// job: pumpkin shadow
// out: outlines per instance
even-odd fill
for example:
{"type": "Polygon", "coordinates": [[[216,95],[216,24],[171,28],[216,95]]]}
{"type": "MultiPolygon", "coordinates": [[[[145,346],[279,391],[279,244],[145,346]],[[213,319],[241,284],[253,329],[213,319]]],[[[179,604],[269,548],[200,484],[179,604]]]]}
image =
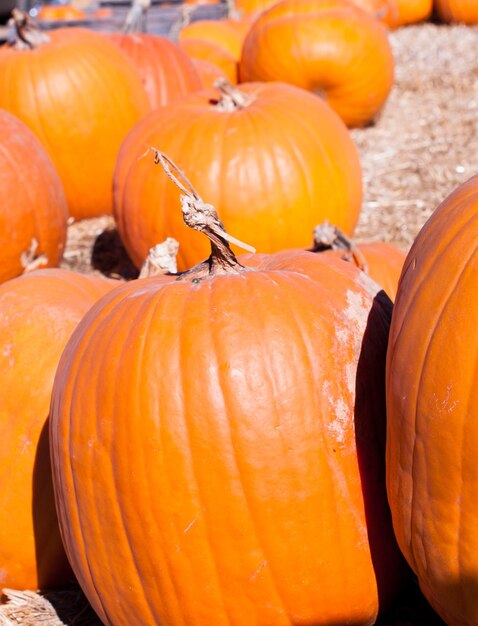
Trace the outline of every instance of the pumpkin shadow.
{"type": "Polygon", "coordinates": [[[113,278],[121,278],[127,280],[131,280],[138,277],[139,271],[129,256],[116,229],[113,228],[105,230],[98,235],[93,245],[91,255],[91,263],[92,267],[107,276],[113,278]]]}
{"type": "Polygon", "coordinates": [[[357,456],[361,481],[369,543],[372,561],[376,576],[379,600],[379,613],[381,618],[397,596],[412,578],[412,572],[401,553],[395,538],[387,496],[385,475],[386,417],[385,386],[385,370],[388,338],[393,304],[383,289],[375,297],[368,318],[357,366],[355,410],[355,432],[357,456]]]}

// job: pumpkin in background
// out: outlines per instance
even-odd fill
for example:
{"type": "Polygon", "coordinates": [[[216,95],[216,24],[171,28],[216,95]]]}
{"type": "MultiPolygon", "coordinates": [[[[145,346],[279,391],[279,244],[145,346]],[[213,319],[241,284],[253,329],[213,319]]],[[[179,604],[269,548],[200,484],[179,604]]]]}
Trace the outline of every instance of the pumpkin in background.
{"type": "Polygon", "coordinates": [[[135,67],[142,81],[149,98],[151,108],[155,109],[178,99],[203,87],[200,77],[191,59],[177,44],[165,37],[142,33],[107,33],[108,37],[125,52],[135,67]]]}
{"type": "Polygon", "coordinates": [[[203,39],[217,45],[225,50],[230,54],[238,61],[240,59],[243,42],[246,35],[250,27],[250,21],[246,19],[242,20],[226,19],[221,20],[199,20],[192,22],[181,29],[178,36],[179,43],[183,43],[185,39],[191,38],[198,39],[203,39]]]}
{"type": "Polygon", "coordinates": [[[401,574],[401,558],[393,536],[385,490],[385,437],[384,368],[391,304],[377,285],[351,264],[302,251],[234,258],[213,208],[199,201],[197,193],[185,189],[184,215],[212,238],[211,258],[183,275],[135,280],[107,295],[85,316],[65,350],[55,379],[51,418],[52,457],[56,501],[66,549],[78,580],[103,623],[110,626],[132,625],[207,626],[222,624],[269,626],[348,624],[370,626],[395,595],[401,574]]]}
{"type": "MultiPolygon", "coordinates": [[[[237,84],[238,78],[238,64],[233,55],[222,47],[207,40],[192,37],[188,37],[181,40],[180,47],[194,60],[198,60],[207,62],[216,66],[220,71],[220,75],[226,78],[232,84],[237,84]]],[[[210,87],[213,86],[213,83],[206,86],[210,87]]]]}
{"type": "Polygon", "coordinates": [[[65,190],[70,214],[77,219],[111,213],[111,189],[114,166],[120,144],[130,127],[151,109],[140,79],[126,56],[100,33],[80,28],[61,28],[44,33],[34,28],[29,19],[16,12],[18,35],[30,41],[31,49],[19,39],[16,46],[0,56],[0,106],[17,116],[33,130],[53,160],[65,190]]]}
{"type": "Polygon", "coordinates": [[[60,262],[66,241],[67,225],[67,205],[60,179],[50,158],[36,136],[23,122],[6,111],[0,109],[0,195],[2,199],[0,206],[0,283],[12,278],[35,266],[55,266],[60,262]]]}
{"type": "Polygon", "coordinates": [[[0,285],[0,484],[0,587],[31,590],[66,587],[74,578],[64,552],[59,531],[52,488],[49,450],[48,417],[53,379],[61,353],[74,328],[93,303],[115,285],[114,281],[85,276],[61,269],[38,270],[6,282],[0,285]]]}
{"type": "Polygon", "coordinates": [[[476,366],[478,350],[478,294],[478,175],[455,190],[435,211],[419,233],[408,255],[401,278],[393,313],[387,363],[387,400],[388,422],[387,451],[387,486],[396,536],[403,553],[417,576],[422,590],[430,603],[449,626],[472,626],[478,623],[478,467],[476,460],[478,445],[478,370],[476,366]]]}
{"type": "Polygon", "coordinates": [[[224,73],[216,64],[206,60],[198,59],[193,58],[193,62],[204,86],[204,88],[213,88],[218,80],[229,80],[224,73]]]}
{"type": "Polygon", "coordinates": [[[56,21],[65,21],[84,20],[87,16],[83,10],[73,5],[74,4],[68,4],[44,5],[39,8],[37,16],[37,20],[56,21]]]}
{"type": "Polygon", "coordinates": [[[438,16],[442,21],[449,23],[463,23],[471,25],[478,24],[478,3],[474,0],[435,0],[435,9],[438,16]]]}
{"type": "Polygon", "coordinates": [[[314,229],[314,241],[311,251],[327,255],[333,255],[352,263],[371,277],[377,284],[381,286],[393,302],[395,298],[400,276],[406,256],[406,254],[391,243],[379,241],[357,244],[345,235],[341,230],[325,221],[314,229]]]}
{"type": "Polygon", "coordinates": [[[394,59],[385,27],[367,12],[345,0],[283,0],[271,8],[263,12],[252,25],[244,42],[239,74],[241,81],[284,81],[309,90],[323,97],[349,127],[362,126],[372,121],[385,103],[393,83],[394,59]]]}
{"type": "Polygon", "coordinates": [[[385,24],[390,28],[395,28],[398,24],[399,15],[398,0],[351,0],[351,2],[370,13],[380,21],[385,24]]]}
{"type": "Polygon", "coordinates": [[[401,26],[416,23],[427,19],[431,16],[433,5],[433,0],[397,0],[398,6],[398,25],[401,26]]]}
{"type": "Polygon", "coordinates": [[[305,248],[310,242],[310,234],[318,221],[329,219],[351,235],[359,216],[362,194],[361,170],[357,149],[341,119],[318,97],[302,89],[280,83],[242,84],[240,89],[225,85],[218,89],[191,95],[177,103],[152,113],[129,133],[119,153],[114,182],[114,215],[120,236],[133,261],[140,268],[152,246],[170,236],[179,241],[178,268],[185,269],[207,256],[208,247],[202,236],[184,226],[180,213],[170,209],[178,203],[178,192],[163,173],[151,167],[148,159],[140,158],[150,146],[161,146],[188,176],[203,198],[209,198],[218,209],[227,228],[262,252],[271,252],[292,247],[305,248]]]}

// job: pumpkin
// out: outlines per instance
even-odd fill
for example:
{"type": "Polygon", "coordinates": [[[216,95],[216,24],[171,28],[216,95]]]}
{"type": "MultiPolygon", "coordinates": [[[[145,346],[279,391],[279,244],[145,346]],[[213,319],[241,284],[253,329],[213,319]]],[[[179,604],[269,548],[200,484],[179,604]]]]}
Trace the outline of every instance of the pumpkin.
{"type": "Polygon", "coordinates": [[[312,251],[328,255],[334,255],[348,262],[352,262],[360,269],[365,272],[382,287],[393,302],[395,298],[402,268],[406,257],[405,253],[391,243],[380,241],[356,244],[339,229],[325,221],[314,229],[314,239],[312,251]]]}
{"type": "Polygon", "coordinates": [[[433,0],[397,0],[398,8],[398,25],[401,26],[416,23],[427,19],[431,16],[433,5],[433,0]]]}
{"type": "Polygon", "coordinates": [[[108,37],[125,52],[135,67],[142,81],[149,98],[151,108],[155,109],[178,99],[187,94],[201,89],[203,85],[199,75],[191,59],[177,44],[165,37],[143,33],[107,33],[108,37]]]}
{"type": "Polygon", "coordinates": [[[402,551],[417,576],[422,590],[430,603],[449,626],[471,626],[478,623],[478,600],[476,592],[478,585],[478,467],[476,463],[478,444],[478,371],[476,367],[478,348],[478,303],[476,286],[478,278],[478,175],[455,190],[435,211],[420,231],[406,259],[393,312],[387,364],[387,395],[388,419],[387,452],[387,487],[396,535],[402,551]]]}
{"type": "Polygon", "coordinates": [[[387,25],[388,27],[393,28],[398,25],[399,10],[398,7],[398,0],[351,0],[354,4],[372,14],[380,21],[387,25]]]}
{"type": "Polygon", "coordinates": [[[74,578],[64,552],[58,526],[52,487],[49,451],[48,416],[53,379],[61,353],[74,328],[93,303],[115,285],[114,281],[85,276],[61,269],[43,269],[12,279],[0,285],[0,484],[0,587],[31,590],[64,587],[74,578]]]}
{"type": "MultiPolygon", "coordinates": [[[[216,66],[220,71],[222,76],[226,78],[231,84],[236,84],[238,80],[238,65],[236,60],[231,53],[220,46],[204,39],[200,39],[191,37],[187,37],[182,40],[180,47],[194,60],[198,60],[205,61],[216,66]]],[[[213,87],[213,83],[207,86],[213,87]]]]}
{"type": "Polygon", "coordinates": [[[131,126],[150,110],[150,106],[140,79],[124,54],[111,42],[99,33],[80,28],[61,28],[42,33],[34,28],[26,17],[17,12],[18,44],[6,54],[0,54],[0,107],[9,111],[26,123],[38,137],[56,166],[66,194],[70,214],[78,220],[112,212],[111,186],[114,166],[121,141],[131,126]],[[21,38],[26,39],[29,43],[23,43],[21,38]]]}
{"type": "Polygon", "coordinates": [[[394,61],[386,29],[368,13],[345,0],[283,0],[261,14],[251,27],[244,42],[239,71],[240,81],[283,81],[309,90],[323,97],[349,127],[362,126],[373,121],[385,103],[393,83],[394,61]]]}
{"type": "Polygon", "coordinates": [[[104,624],[119,626],[131,625],[207,626],[233,623],[239,626],[289,626],[293,624],[374,624],[380,607],[387,606],[400,579],[400,557],[392,534],[384,482],[384,363],[391,303],[373,282],[351,264],[302,251],[235,258],[214,208],[201,202],[196,191],[186,191],[182,209],[189,224],[194,224],[211,238],[211,257],[185,274],[132,281],[108,294],[85,316],[63,354],[55,380],[51,416],[52,459],[56,500],[66,549],[81,586],[104,624]]]}
{"type": "Polygon", "coordinates": [[[178,267],[182,271],[204,258],[208,251],[207,244],[199,234],[185,227],[180,215],[170,209],[178,201],[178,193],[165,176],[149,167],[148,160],[141,157],[150,146],[161,146],[188,176],[201,195],[219,207],[226,227],[262,252],[273,252],[289,247],[306,248],[315,223],[327,218],[351,235],[357,221],[361,205],[362,189],[361,170],[357,149],[343,123],[320,98],[301,89],[286,84],[242,84],[240,89],[225,85],[218,89],[191,95],[179,102],[152,113],[128,134],[119,153],[114,179],[114,216],[119,234],[134,263],[140,268],[151,246],[171,235],[179,241],[178,267]]]}
{"type": "Polygon", "coordinates": [[[44,5],[39,8],[37,16],[38,20],[55,21],[64,21],[85,20],[87,17],[86,12],[72,4],[66,3],[68,4],[58,4],[44,5]]]}
{"type": "Polygon", "coordinates": [[[204,86],[204,88],[213,88],[218,80],[228,80],[228,79],[221,69],[214,63],[205,60],[193,58],[193,62],[204,86]]]}
{"type": "Polygon", "coordinates": [[[478,24],[478,3],[474,0],[435,0],[435,9],[438,16],[443,22],[451,23],[478,24]]]}
{"type": "Polygon", "coordinates": [[[0,207],[0,283],[19,275],[28,269],[38,266],[54,266],[59,263],[63,253],[67,230],[67,205],[60,179],[50,158],[36,136],[23,122],[4,110],[0,110],[0,193],[2,200],[0,207]]]}
{"type": "Polygon", "coordinates": [[[215,44],[224,49],[238,61],[241,55],[242,45],[251,23],[247,20],[222,19],[224,20],[207,20],[197,20],[186,25],[179,31],[178,40],[181,45],[187,39],[192,38],[205,40],[215,44]]]}

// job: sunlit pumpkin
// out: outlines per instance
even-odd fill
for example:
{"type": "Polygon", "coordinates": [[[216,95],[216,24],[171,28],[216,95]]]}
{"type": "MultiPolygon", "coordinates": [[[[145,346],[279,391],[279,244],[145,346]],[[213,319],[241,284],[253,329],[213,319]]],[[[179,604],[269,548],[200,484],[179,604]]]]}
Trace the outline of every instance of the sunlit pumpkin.
{"type": "Polygon", "coordinates": [[[474,0],[435,0],[435,7],[438,17],[445,22],[454,23],[463,23],[471,25],[478,23],[478,3],[474,0]]]}

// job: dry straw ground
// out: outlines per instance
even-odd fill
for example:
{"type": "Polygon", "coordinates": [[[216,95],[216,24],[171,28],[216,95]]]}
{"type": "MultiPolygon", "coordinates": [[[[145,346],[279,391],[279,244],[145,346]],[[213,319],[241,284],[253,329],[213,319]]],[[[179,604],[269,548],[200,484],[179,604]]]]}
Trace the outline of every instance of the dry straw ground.
{"type": "MultiPolygon", "coordinates": [[[[428,217],[438,205],[455,187],[478,171],[478,28],[426,24],[400,29],[390,35],[397,62],[395,86],[384,110],[373,126],[351,132],[361,152],[365,187],[364,206],[356,234],[358,241],[383,240],[393,242],[406,251],[428,217]]],[[[9,602],[0,607],[0,626],[62,626],[95,626],[99,624],[79,589],[75,588],[41,596],[29,593],[8,593],[9,602]]],[[[71,225],[67,249],[62,266],[86,273],[102,271],[132,278],[135,273],[114,232],[112,218],[105,217],[71,225]]],[[[384,626],[436,626],[443,624],[429,608],[413,584],[389,614],[379,622],[384,626]]]]}

